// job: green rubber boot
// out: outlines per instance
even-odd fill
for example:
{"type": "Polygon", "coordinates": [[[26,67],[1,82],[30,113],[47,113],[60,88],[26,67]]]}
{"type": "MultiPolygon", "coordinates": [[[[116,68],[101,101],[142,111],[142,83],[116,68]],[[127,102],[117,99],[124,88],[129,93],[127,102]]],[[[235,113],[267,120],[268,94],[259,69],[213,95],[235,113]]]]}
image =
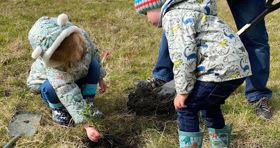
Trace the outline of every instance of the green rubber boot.
{"type": "Polygon", "coordinates": [[[203,137],[203,132],[189,132],[179,131],[179,138],[180,148],[200,148],[202,147],[203,137]]]}
{"type": "Polygon", "coordinates": [[[220,129],[208,128],[209,137],[211,148],[229,148],[230,144],[230,137],[232,129],[232,125],[227,125],[222,129],[220,129]]]}

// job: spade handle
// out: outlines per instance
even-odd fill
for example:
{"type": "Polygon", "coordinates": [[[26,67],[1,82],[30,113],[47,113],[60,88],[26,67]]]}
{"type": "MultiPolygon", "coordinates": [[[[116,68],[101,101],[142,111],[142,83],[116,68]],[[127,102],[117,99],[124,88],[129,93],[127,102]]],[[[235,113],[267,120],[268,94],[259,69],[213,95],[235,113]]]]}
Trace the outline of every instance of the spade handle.
{"type": "Polygon", "coordinates": [[[10,141],[3,146],[3,148],[12,148],[16,142],[21,136],[21,134],[14,136],[10,141]]]}

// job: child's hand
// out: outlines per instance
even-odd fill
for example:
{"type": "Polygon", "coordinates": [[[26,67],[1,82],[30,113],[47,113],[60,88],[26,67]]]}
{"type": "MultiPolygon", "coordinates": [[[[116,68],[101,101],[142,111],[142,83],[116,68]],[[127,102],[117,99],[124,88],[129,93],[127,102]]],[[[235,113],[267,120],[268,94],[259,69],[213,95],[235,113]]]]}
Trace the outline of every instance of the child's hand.
{"type": "Polygon", "coordinates": [[[187,100],[188,95],[184,94],[177,94],[175,98],[174,99],[174,103],[175,109],[180,109],[184,107],[186,107],[185,102],[186,98],[187,100]]]}
{"type": "Polygon", "coordinates": [[[98,142],[98,141],[101,137],[101,136],[98,130],[97,129],[86,124],[87,125],[83,125],[84,129],[85,128],[87,135],[90,140],[94,142],[98,142]]]}
{"type": "Polygon", "coordinates": [[[102,79],[100,79],[99,84],[100,90],[99,91],[100,93],[104,93],[106,91],[107,87],[107,86],[104,80],[102,79]]]}

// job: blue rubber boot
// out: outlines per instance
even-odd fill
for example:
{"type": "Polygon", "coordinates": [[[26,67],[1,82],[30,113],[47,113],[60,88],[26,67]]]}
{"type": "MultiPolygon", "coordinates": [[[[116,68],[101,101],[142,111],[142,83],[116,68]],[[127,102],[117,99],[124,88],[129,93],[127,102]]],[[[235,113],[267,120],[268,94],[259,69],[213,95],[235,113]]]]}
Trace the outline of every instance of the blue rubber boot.
{"type": "Polygon", "coordinates": [[[232,129],[232,125],[227,125],[222,129],[220,129],[208,128],[209,137],[211,148],[229,148],[230,144],[230,137],[232,129]]]}
{"type": "Polygon", "coordinates": [[[179,138],[180,148],[189,148],[187,147],[194,148],[200,148],[202,147],[203,137],[203,132],[189,132],[179,131],[179,138]]]}

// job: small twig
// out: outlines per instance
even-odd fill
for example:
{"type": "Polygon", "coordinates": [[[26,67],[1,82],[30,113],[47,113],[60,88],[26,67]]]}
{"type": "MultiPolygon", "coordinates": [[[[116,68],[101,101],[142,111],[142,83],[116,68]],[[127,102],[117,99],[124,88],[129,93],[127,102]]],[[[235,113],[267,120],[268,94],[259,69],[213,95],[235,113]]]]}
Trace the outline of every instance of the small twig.
{"type": "Polygon", "coordinates": [[[101,63],[103,64],[110,54],[110,52],[108,51],[104,51],[101,55],[101,63]]]}

